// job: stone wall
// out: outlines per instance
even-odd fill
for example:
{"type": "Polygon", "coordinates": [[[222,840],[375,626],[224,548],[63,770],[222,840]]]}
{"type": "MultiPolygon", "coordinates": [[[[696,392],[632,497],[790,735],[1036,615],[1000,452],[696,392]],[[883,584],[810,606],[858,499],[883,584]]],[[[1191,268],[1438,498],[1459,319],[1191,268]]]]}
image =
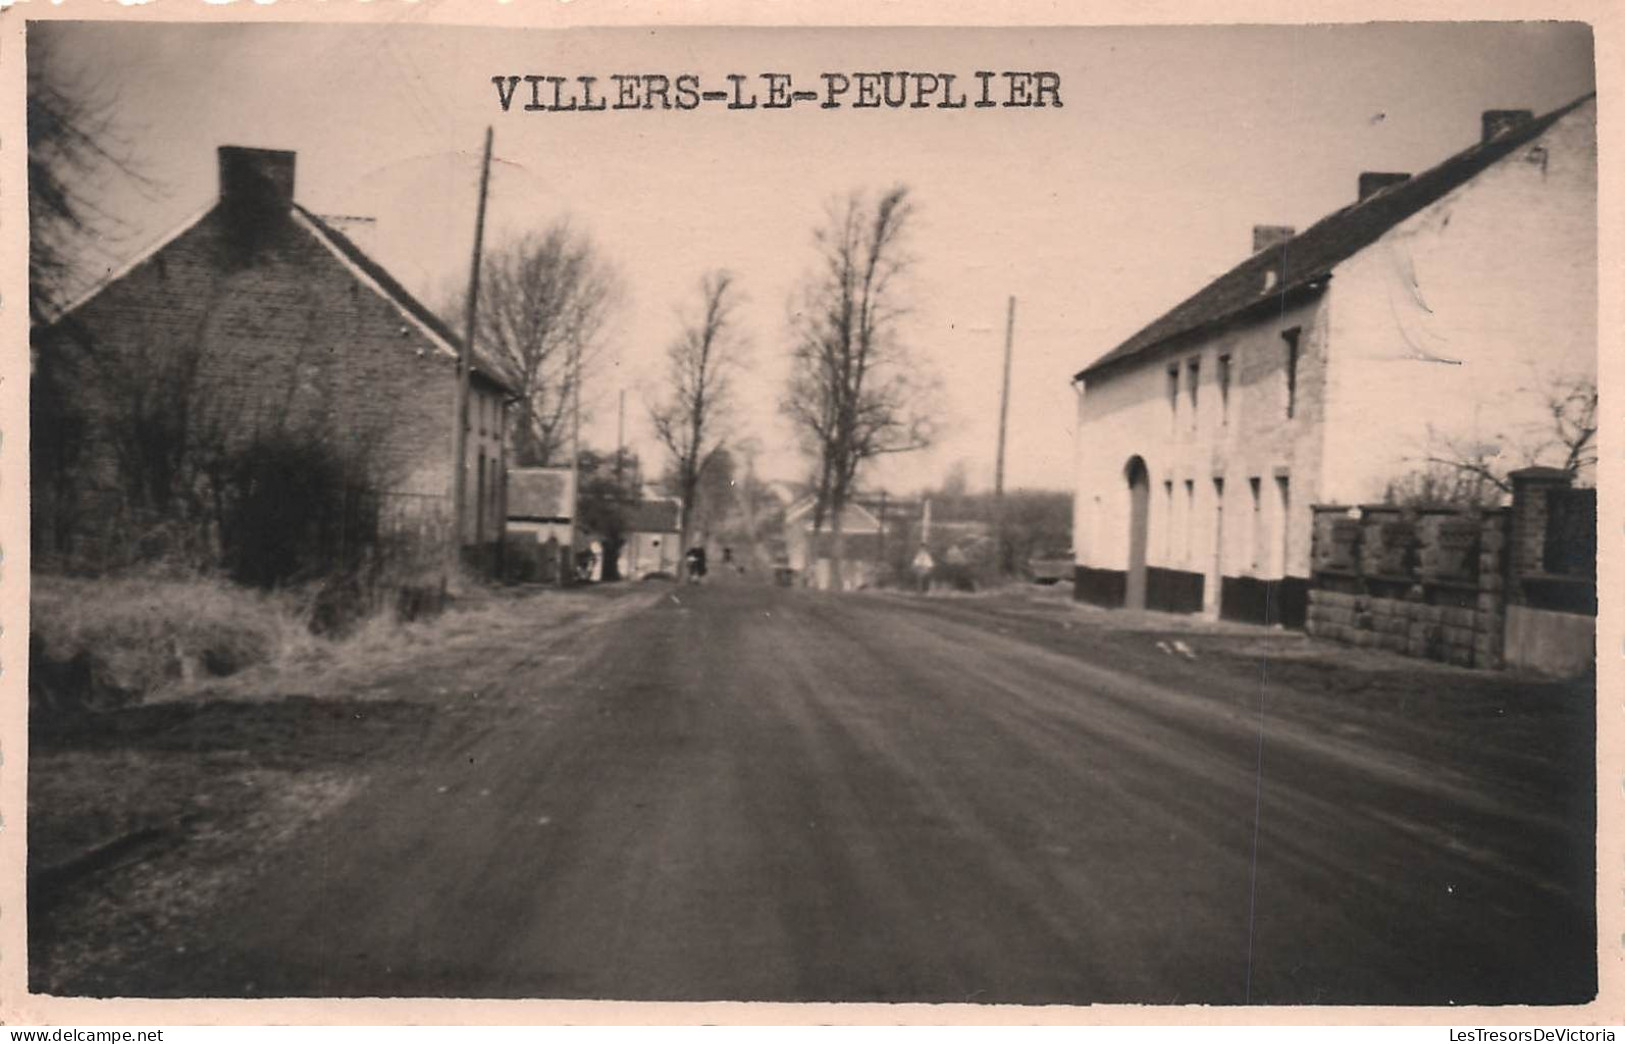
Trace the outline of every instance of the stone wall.
{"type": "Polygon", "coordinates": [[[1595,568],[1595,520],[1580,517],[1594,502],[1594,491],[1570,489],[1570,475],[1552,468],[1530,468],[1511,474],[1512,505],[1497,509],[1408,509],[1388,505],[1315,507],[1307,630],[1316,636],[1467,667],[1519,667],[1557,674],[1575,674],[1594,664],[1595,568]],[[1590,548],[1572,546],[1590,532],[1590,548]]]}
{"type": "Polygon", "coordinates": [[[1314,577],[1309,594],[1307,629],[1312,635],[1467,667],[1501,667],[1504,627],[1504,561],[1508,520],[1506,511],[1406,510],[1382,505],[1352,509],[1317,506],[1314,510],[1314,577]]]}

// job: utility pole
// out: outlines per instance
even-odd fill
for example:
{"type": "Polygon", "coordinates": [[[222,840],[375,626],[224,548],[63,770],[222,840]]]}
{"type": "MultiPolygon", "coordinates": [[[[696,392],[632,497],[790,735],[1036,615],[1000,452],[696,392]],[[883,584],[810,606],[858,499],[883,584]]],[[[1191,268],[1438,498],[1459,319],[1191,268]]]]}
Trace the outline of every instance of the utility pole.
{"type": "Polygon", "coordinates": [[[466,307],[464,334],[460,345],[457,367],[455,421],[452,468],[453,478],[453,526],[450,553],[453,565],[459,560],[466,513],[466,457],[472,346],[475,336],[485,217],[492,150],[493,130],[488,126],[484,143],[473,250],[466,307]]]}
{"type": "Polygon", "coordinates": [[[625,439],[625,389],[620,389],[617,428],[617,444],[615,468],[615,480],[617,495],[620,495],[622,480],[625,439]]]}
{"type": "Polygon", "coordinates": [[[995,477],[994,545],[997,569],[1001,574],[1007,570],[1004,543],[1004,469],[1009,401],[1016,298],[1012,295],[1008,298],[1007,318],[995,477]]]}
{"type": "Polygon", "coordinates": [[[580,498],[579,493],[580,463],[580,390],[582,367],[582,353],[579,343],[572,352],[571,403],[572,417],[570,473],[571,496],[572,500],[569,532],[570,538],[565,567],[560,570],[561,586],[568,585],[574,579],[577,538],[580,532],[579,515],[580,498]]]}
{"type": "Polygon", "coordinates": [[[883,487],[880,493],[878,547],[878,557],[877,566],[883,569],[885,562],[885,549],[887,502],[887,490],[883,487]]]}

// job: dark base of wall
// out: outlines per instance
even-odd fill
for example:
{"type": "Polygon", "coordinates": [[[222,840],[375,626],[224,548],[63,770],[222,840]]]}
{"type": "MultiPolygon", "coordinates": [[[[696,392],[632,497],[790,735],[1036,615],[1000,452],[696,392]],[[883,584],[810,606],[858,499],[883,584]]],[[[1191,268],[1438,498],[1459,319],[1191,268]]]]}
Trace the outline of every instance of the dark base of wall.
{"type": "Polygon", "coordinates": [[[1220,614],[1225,619],[1269,625],[1279,624],[1294,629],[1303,627],[1307,618],[1308,598],[1308,582],[1305,578],[1291,577],[1270,580],[1248,577],[1226,577],[1222,579],[1220,595],[1220,614]]]}
{"type": "Polygon", "coordinates": [[[1154,567],[1149,567],[1147,571],[1146,600],[1148,609],[1177,613],[1200,613],[1203,608],[1205,577],[1198,573],[1154,567]]]}
{"type": "Polygon", "coordinates": [[[482,544],[465,544],[461,549],[461,557],[464,567],[482,577],[496,578],[500,575],[504,549],[500,543],[491,542],[482,544]]]}
{"type": "Polygon", "coordinates": [[[1120,608],[1126,603],[1126,571],[1077,566],[1074,581],[1074,600],[1107,608],[1120,608]]]}
{"type": "Polygon", "coordinates": [[[1594,581],[1563,577],[1539,577],[1526,575],[1519,579],[1523,602],[1532,608],[1567,613],[1595,616],[1598,610],[1597,589],[1594,581]]]}

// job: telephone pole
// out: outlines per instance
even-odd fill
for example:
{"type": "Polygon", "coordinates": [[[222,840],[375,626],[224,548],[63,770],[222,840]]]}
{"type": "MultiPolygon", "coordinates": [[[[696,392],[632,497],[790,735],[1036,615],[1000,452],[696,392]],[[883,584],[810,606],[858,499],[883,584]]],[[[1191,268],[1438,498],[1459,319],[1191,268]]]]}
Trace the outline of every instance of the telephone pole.
{"type": "Polygon", "coordinates": [[[997,569],[1001,574],[1007,571],[1004,543],[1004,470],[1011,373],[1014,322],[1015,318],[1016,298],[1010,295],[1008,301],[1002,388],[998,434],[995,479],[994,545],[997,569]]]}
{"type": "Polygon", "coordinates": [[[572,352],[571,403],[571,453],[570,464],[571,510],[569,532],[570,538],[566,561],[568,565],[560,570],[561,586],[567,586],[574,581],[576,546],[580,531],[579,514],[580,501],[579,490],[581,445],[580,440],[580,388],[582,369],[581,349],[579,343],[572,352]]]}
{"type": "Polygon", "coordinates": [[[623,469],[625,440],[625,389],[620,389],[617,428],[617,444],[615,468],[615,481],[618,496],[621,489],[623,469]]]}
{"type": "Polygon", "coordinates": [[[454,564],[458,561],[465,527],[467,478],[466,459],[472,346],[475,336],[485,217],[492,150],[493,130],[488,126],[485,137],[480,180],[475,232],[466,307],[464,335],[461,341],[457,366],[455,424],[453,443],[453,523],[451,539],[451,559],[454,564]]]}

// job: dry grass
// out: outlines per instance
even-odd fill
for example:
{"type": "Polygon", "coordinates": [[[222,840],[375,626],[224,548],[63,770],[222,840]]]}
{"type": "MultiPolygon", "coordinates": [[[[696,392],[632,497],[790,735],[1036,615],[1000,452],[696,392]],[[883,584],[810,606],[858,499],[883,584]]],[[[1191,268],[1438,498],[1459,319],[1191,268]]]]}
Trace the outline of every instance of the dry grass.
{"type": "Polygon", "coordinates": [[[340,636],[323,636],[311,631],[317,596],[315,587],[263,593],[218,578],[152,572],[91,579],[35,575],[31,592],[31,691],[40,704],[112,706],[187,694],[231,677],[317,670],[343,665],[380,665],[448,632],[453,635],[499,613],[490,596],[467,582],[453,610],[441,618],[401,623],[389,607],[370,614],[340,636]]]}
{"type": "Polygon", "coordinates": [[[244,699],[291,692],[320,697],[393,698],[403,692],[472,691],[491,686],[519,663],[541,656],[566,656],[576,635],[613,624],[615,620],[656,598],[659,592],[624,585],[612,591],[534,589],[469,589],[433,621],[395,622],[386,616],[370,619],[343,641],[322,642],[279,663],[261,666],[209,686],[213,695],[244,699]]]}
{"type": "Polygon", "coordinates": [[[304,602],[295,595],[256,593],[216,579],[133,576],[92,580],[35,576],[31,593],[31,641],[35,691],[50,700],[88,695],[105,703],[141,699],[161,690],[206,676],[227,676],[259,663],[283,661],[303,654],[321,641],[310,633],[304,602]],[[90,687],[89,694],[62,693],[63,682],[90,687]]]}

